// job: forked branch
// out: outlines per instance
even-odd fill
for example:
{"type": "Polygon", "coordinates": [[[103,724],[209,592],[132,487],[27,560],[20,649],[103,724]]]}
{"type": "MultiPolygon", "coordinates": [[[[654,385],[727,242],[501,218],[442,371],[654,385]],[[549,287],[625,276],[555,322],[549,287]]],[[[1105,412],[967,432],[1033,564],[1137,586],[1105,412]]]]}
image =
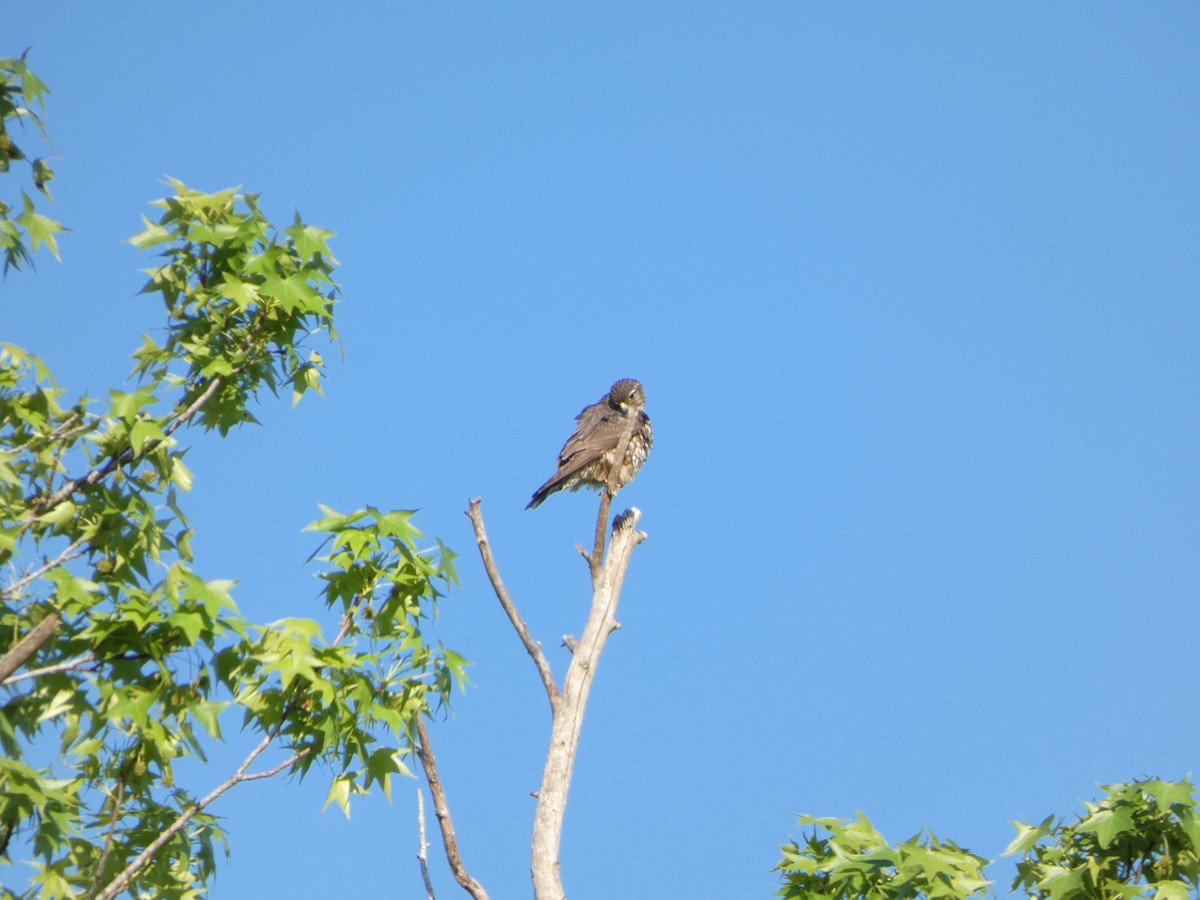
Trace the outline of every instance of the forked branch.
{"type": "Polygon", "coordinates": [[[531,866],[535,897],[539,900],[565,900],[559,862],[565,810],[590,690],[608,637],[619,627],[616,616],[620,593],[633,550],[646,536],[635,529],[641,512],[632,507],[615,521],[607,556],[594,578],[593,602],[584,630],[574,648],[559,701],[555,706],[550,743],[537,805],[533,835],[531,866]]]}
{"type": "MultiPolygon", "coordinates": [[[[633,550],[646,536],[636,528],[641,513],[634,507],[616,518],[605,554],[606,528],[612,501],[618,488],[619,465],[613,465],[601,497],[596,539],[591,553],[579,548],[589,563],[593,587],[592,605],[581,638],[569,641],[572,657],[561,690],[556,684],[544,653],[518,612],[501,579],[484,528],[480,499],[473,500],[467,514],[474,526],[481,556],[495,593],[539,671],[551,702],[552,724],[550,744],[537,803],[532,843],[531,872],[536,900],[565,900],[559,862],[565,810],[590,690],[608,637],[619,627],[616,615],[620,594],[633,550]]],[[[636,422],[631,419],[619,443],[617,460],[623,460],[636,422]]],[[[430,783],[441,785],[434,768],[430,783]]],[[[447,840],[447,853],[453,867],[455,863],[447,840]]],[[[427,734],[422,730],[422,746],[426,746],[427,734]]]]}

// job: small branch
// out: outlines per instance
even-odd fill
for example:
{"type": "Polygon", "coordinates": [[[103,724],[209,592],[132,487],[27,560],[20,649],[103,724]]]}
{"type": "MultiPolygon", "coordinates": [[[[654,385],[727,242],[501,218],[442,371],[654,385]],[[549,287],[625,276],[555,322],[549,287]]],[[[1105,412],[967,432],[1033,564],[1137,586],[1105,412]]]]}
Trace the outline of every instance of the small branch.
{"type": "Polygon", "coordinates": [[[448,804],[438,771],[423,713],[417,713],[416,723],[419,739],[417,753],[429,784],[434,803],[435,814],[439,822],[448,861],[458,883],[476,900],[489,900],[487,892],[467,871],[461,857],[448,804]]]}
{"type": "Polygon", "coordinates": [[[471,520],[483,563],[496,595],[518,634],[525,648],[533,660],[541,678],[553,711],[558,702],[560,693],[550,666],[541,646],[532,636],[527,625],[519,613],[502,580],[487,537],[481,509],[481,499],[477,498],[471,501],[467,515],[471,520]]]}
{"type": "Polygon", "coordinates": [[[102,890],[96,896],[95,900],[110,900],[126,889],[130,880],[156,853],[195,817],[231,788],[242,782],[257,780],[276,774],[305,755],[307,750],[297,753],[283,763],[265,772],[247,775],[247,771],[253,763],[268,747],[278,734],[283,722],[282,718],[277,726],[269,732],[247,756],[234,774],[180,816],[161,833],[102,890]]]}
{"type": "MultiPolygon", "coordinates": [[[[82,488],[94,484],[120,467],[143,458],[164,441],[158,440],[147,442],[141,451],[136,453],[130,448],[110,456],[106,462],[92,469],[84,475],[69,481],[48,497],[38,500],[37,495],[25,499],[40,515],[56,507],[82,488]]],[[[214,377],[192,403],[169,425],[164,430],[164,440],[169,437],[184,424],[194,417],[223,384],[222,377],[214,377]]],[[[28,521],[22,530],[28,527],[28,521]]]]}
{"type": "MultiPolygon", "coordinates": [[[[609,484],[602,488],[600,506],[596,526],[593,551],[589,556],[585,555],[588,560],[594,587],[600,574],[603,562],[607,532],[607,525],[612,501],[615,495],[615,490],[610,486],[618,467],[614,465],[610,471],[609,484]]],[[[627,441],[623,441],[621,447],[627,446],[627,441]]]]}
{"type": "Polygon", "coordinates": [[[93,653],[90,651],[69,661],[24,672],[8,678],[6,683],[11,684],[24,680],[62,672],[91,667],[95,667],[99,665],[93,653]]]}
{"type": "Polygon", "coordinates": [[[625,426],[617,446],[604,488],[601,493],[601,500],[596,527],[593,551],[589,561],[593,584],[596,588],[604,563],[605,543],[608,531],[608,520],[611,509],[611,504],[621,486],[618,482],[632,436],[638,421],[638,416],[636,412],[626,415],[625,426]]]}
{"type": "Polygon", "coordinates": [[[44,434],[34,434],[22,443],[9,448],[14,453],[20,453],[30,448],[35,444],[42,442],[47,445],[55,441],[73,436],[80,430],[86,430],[92,427],[91,423],[76,427],[76,423],[82,418],[82,411],[74,410],[67,417],[48,433],[44,434]]]}
{"type": "Polygon", "coordinates": [[[255,781],[270,778],[292,766],[302,758],[308,755],[309,750],[306,749],[296,753],[270,769],[255,773],[245,775],[240,779],[240,783],[255,781]]]}
{"type": "Polygon", "coordinates": [[[111,851],[116,828],[123,802],[126,783],[126,773],[123,766],[117,785],[117,793],[113,800],[113,808],[103,850],[95,868],[88,890],[88,897],[93,896],[98,886],[111,851]]]}
{"type": "Polygon", "coordinates": [[[423,790],[418,787],[417,792],[419,843],[418,859],[426,893],[427,900],[436,900],[428,869],[427,852],[430,846],[426,838],[426,826],[424,809],[423,790]]]}
{"type": "Polygon", "coordinates": [[[0,684],[4,682],[45,644],[61,625],[61,620],[56,613],[52,613],[40,622],[0,659],[0,684]]]}
{"type": "Polygon", "coordinates": [[[338,646],[350,632],[354,624],[354,618],[360,606],[365,594],[359,594],[354,600],[346,612],[342,626],[333,642],[333,646],[338,646]]]}
{"type": "Polygon", "coordinates": [[[37,569],[28,573],[12,584],[0,590],[0,598],[10,599],[16,596],[23,587],[40,577],[52,569],[82,555],[84,551],[78,549],[85,542],[83,538],[79,538],[66,547],[56,558],[47,562],[37,569]]]}

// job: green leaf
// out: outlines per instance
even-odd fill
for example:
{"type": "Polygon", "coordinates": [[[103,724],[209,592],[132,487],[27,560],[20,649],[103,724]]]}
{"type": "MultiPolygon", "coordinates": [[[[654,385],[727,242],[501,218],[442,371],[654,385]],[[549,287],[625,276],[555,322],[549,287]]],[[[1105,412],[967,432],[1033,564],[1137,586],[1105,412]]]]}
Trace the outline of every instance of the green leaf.
{"type": "Polygon", "coordinates": [[[64,226],[56,221],[37,213],[31,199],[22,190],[23,204],[23,212],[15,218],[16,223],[28,234],[34,253],[38,250],[40,246],[46,246],[56,259],[60,258],[55,234],[67,230],[64,226]]]}
{"type": "Polygon", "coordinates": [[[36,517],[36,521],[52,525],[60,526],[70,521],[75,517],[77,510],[76,504],[69,500],[65,500],[49,511],[41,515],[36,517]]]}
{"type": "Polygon", "coordinates": [[[140,419],[133,424],[130,430],[130,444],[135,453],[142,454],[147,448],[147,444],[152,445],[163,441],[165,437],[163,430],[157,421],[150,419],[140,419]]]}
{"type": "Polygon", "coordinates": [[[1046,826],[1052,820],[1048,819],[1039,826],[1034,826],[1028,823],[1013,821],[1011,823],[1017,831],[1017,835],[1001,854],[1008,855],[1027,852],[1031,848],[1048,833],[1046,826]]]}
{"type": "Polygon", "coordinates": [[[193,483],[193,477],[191,472],[183,462],[180,456],[171,456],[171,481],[184,491],[191,491],[193,483]]]}
{"type": "Polygon", "coordinates": [[[1179,880],[1159,881],[1155,886],[1155,890],[1153,895],[1154,900],[1191,900],[1195,896],[1187,883],[1179,880]]]}
{"type": "Polygon", "coordinates": [[[308,261],[319,253],[327,261],[336,265],[337,261],[330,252],[327,242],[335,236],[336,232],[310,226],[304,226],[297,214],[293,226],[285,230],[285,234],[293,240],[297,255],[303,260],[308,261]]]}
{"type": "Polygon", "coordinates": [[[1093,830],[1097,836],[1101,849],[1107,849],[1119,835],[1131,829],[1133,825],[1132,810],[1127,806],[1123,805],[1115,809],[1101,809],[1083,821],[1080,827],[1093,830]]]}
{"type": "Polygon", "coordinates": [[[350,816],[350,797],[352,785],[352,778],[345,776],[339,776],[333,780],[322,810],[327,809],[332,802],[336,802],[348,820],[350,816]]]}

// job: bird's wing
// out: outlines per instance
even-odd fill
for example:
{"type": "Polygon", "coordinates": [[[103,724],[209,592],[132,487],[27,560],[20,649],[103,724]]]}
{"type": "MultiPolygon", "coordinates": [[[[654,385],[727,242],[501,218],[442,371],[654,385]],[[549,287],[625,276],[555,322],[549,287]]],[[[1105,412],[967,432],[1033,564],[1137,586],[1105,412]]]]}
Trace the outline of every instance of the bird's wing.
{"type": "Polygon", "coordinates": [[[559,455],[559,467],[569,466],[572,473],[582,466],[598,458],[616,447],[623,431],[623,417],[603,401],[585,408],[577,417],[578,426],[564,445],[559,455]]]}

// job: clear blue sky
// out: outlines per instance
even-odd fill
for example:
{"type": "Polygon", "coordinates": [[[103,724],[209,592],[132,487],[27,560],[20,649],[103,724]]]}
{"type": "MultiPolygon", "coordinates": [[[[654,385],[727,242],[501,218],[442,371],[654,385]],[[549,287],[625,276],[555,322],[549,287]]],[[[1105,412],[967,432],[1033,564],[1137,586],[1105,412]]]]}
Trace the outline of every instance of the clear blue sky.
{"type": "MultiPolygon", "coordinates": [[[[487,586],[462,510],[480,495],[504,576],[546,647],[583,625],[589,580],[572,544],[591,535],[595,498],[568,494],[525,512],[579,410],[625,375],[645,383],[658,444],[619,506],[638,505],[649,539],[637,550],[587,720],[565,834],[564,879],[571,900],[767,897],[791,812],[846,816],[861,808],[896,841],[925,826],[993,858],[1013,835],[1008,819],[1074,813],[1101,783],[1145,775],[1180,778],[1200,764],[1196,652],[1200,615],[1200,7],[1192,3],[423,3],[48,3],[7,15],[0,53],[24,51],[53,92],[48,118],[59,156],[53,214],[69,225],[62,260],[0,283],[0,336],[48,357],[65,387],[98,395],[125,378],[141,332],[162,324],[156,303],[137,296],[148,261],[126,244],[168,174],[204,190],[244,184],[279,222],[294,215],[338,232],[345,359],[332,362],[326,399],[267,402],[258,428],[221,441],[192,435],[197,567],[207,577],[238,577],[241,608],[256,620],[321,614],[304,567],[318,504],[420,508],[419,523],[462,553],[463,587],[448,599],[436,633],[473,661],[475,685],[434,733],[467,862],[496,899],[528,896],[528,838],[549,723],[540,683],[487,586]]],[[[414,782],[398,783],[394,799],[320,814],[326,782],[246,784],[218,803],[236,846],[213,897],[417,897],[414,782]]],[[[205,786],[226,778],[232,754],[198,779],[205,786]]],[[[436,857],[440,897],[461,896],[436,857]]]]}

